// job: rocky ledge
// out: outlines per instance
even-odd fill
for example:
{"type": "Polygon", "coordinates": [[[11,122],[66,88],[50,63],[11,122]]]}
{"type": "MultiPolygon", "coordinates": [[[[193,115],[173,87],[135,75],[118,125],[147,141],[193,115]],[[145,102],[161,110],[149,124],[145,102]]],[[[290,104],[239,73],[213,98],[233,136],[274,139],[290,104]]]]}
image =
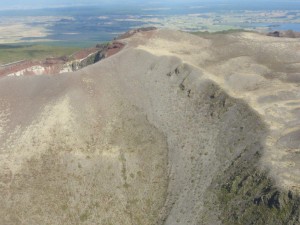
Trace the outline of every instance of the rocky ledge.
{"type": "Polygon", "coordinates": [[[0,67],[0,76],[21,76],[36,75],[49,74],[47,75],[55,74],[59,74],[69,72],[73,72],[106,58],[110,57],[118,52],[123,49],[125,45],[121,40],[131,37],[137,33],[151,31],[156,30],[156,27],[145,27],[131,30],[115,38],[112,42],[104,44],[98,44],[94,47],[81,50],[77,52],[70,56],[64,56],[53,58],[47,58],[43,60],[24,60],[7,64],[0,67]]]}
{"type": "Polygon", "coordinates": [[[70,56],[65,56],[54,58],[47,58],[44,60],[37,61],[35,60],[26,60],[8,64],[1,67],[0,70],[0,76],[24,76],[31,75],[54,74],[58,74],[68,72],[73,72],[89,65],[97,62],[103,59],[111,56],[115,54],[121,50],[124,46],[124,44],[115,40],[114,42],[107,44],[99,44],[95,47],[81,50],[77,52],[70,56]]]}
{"type": "Polygon", "coordinates": [[[268,36],[277,37],[295,38],[300,38],[300,32],[296,32],[292,30],[287,30],[285,31],[278,31],[270,32],[267,34],[268,36]]]}

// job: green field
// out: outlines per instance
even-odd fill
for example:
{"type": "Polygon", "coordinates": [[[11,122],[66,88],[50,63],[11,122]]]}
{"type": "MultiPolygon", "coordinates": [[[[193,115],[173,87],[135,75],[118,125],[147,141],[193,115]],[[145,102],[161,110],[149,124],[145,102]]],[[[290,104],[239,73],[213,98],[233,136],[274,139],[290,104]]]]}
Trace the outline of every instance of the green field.
{"type": "Polygon", "coordinates": [[[22,60],[27,59],[32,59],[39,60],[44,59],[48,57],[57,57],[66,55],[70,55],[75,52],[81,49],[82,48],[76,47],[68,47],[56,46],[34,45],[0,45],[0,64],[4,64],[8,63],[22,60]]]}

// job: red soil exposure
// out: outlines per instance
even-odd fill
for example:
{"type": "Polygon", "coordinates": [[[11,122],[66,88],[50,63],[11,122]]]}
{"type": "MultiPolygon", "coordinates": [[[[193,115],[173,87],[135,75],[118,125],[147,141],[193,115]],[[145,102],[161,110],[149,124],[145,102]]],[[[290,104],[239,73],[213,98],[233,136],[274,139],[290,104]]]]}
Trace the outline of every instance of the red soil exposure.
{"type": "Polygon", "coordinates": [[[91,54],[96,53],[100,50],[102,49],[96,48],[90,48],[88,49],[84,49],[77,52],[72,55],[72,57],[76,60],[78,60],[83,59],[87,57],[91,54]]]}
{"type": "Polygon", "coordinates": [[[22,61],[24,62],[15,63],[17,64],[12,64],[8,66],[6,66],[0,69],[0,76],[4,76],[13,73],[23,70],[24,70],[33,66],[38,66],[39,64],[38,62],[30,61],[22,61]]]}
{"type": "Polygon", "coordinates": [[[131,30],[127,32],[126,33],[119,36],[116,40],[119,40],[128,38],[132,36],[137,33],[150,31],[157,30],[157,28],[155,27],[144,27],[146,28],[141,28],[133,30],[131,30]]]}
{"type": "Polygon", "coordinates": [[[41,62],[40,66],[44,67],[45,71],[45,74],[56,74],[60,72],[63,67],[63,65],[67,63],[69,60],[67,56],[61,56],[63,57],[53,58],[48,58],[42,62],[41,62]]]}
{"type": "Polygon", "coordinates": [[[68,61],[67,57],[60,57],[58,58],[48,58],[43,61],[25,61],[14,64],[0,68],[0,76],[3,76],[11,74],[16,73],[19,71],[25,70],[23,74],[24,75],[37,75],[33,72],[28,69],[34,66],[40,66],[44,68],[45,70],[44,74],[52,74],[59,73],[65,63],[69,62],[68,61]]]}
{"type": "Polygon", "coordinates": [[[51,66],[57,64],[64,64],[68,62],[69,61],[67,56],[61,56],[63,57],[53,58],[48,58],[41,63],[46,66],[51,66]]]}
{"type": "MultiPolygon", "coordinates": [[[[96,54],[100,52],[107,58],[121,51],[125,46],[122,42],[115,41],[107,45],[100,44],[93,48],[84,49],[77,52],[73,54],[70,58],[66,56],[55,58],[48,58],[42,61],[33,61],[27,60],[13,64],[2,67],[0,67],[0,77],[19,72],[20,71],[25,70],[23,75],[35,75],[34,71],[30,71],[29,69],[34,66],[40,66],[44,68],[44,74],[56,74],[60,72],[65,64],[73,60],[81,60],[86,58],[92,54],[96,54]]],[[[136,33],[145,32],[147,36],[147,31],[152,31],[158,29],[154,27],[148,27],[144,28],[141,28],[129,31],[114,40],[119,40],[131,37],[136,33]]]]}
{"type": "Polygon", "coordinates": [[[95,54],[99,52],[103,52],[106,58],[111,56],[117,53],[123,49],[125,45],[120,42],[114,41],[113,43],[106,45],[100,45],[94,48],[84,49],[73,54],[70,58],[66,56],[59,57],[55,58],[48,58],[43,61],[31,61],[27,60],[13,64],[5,66],[0,69],[0,76],[4,76],[15,73],[19,71],[25,70],[23,75],[36,75],[34,72],[29,70],[30,67],[36,66],[40,66],[44,68],[44,74],[58,74],[62,69],[65,64],[73,60],[81,60],[87,58],[91,54],[95,54]]]}
{"type": "Polygon", "coordinates": [[[117,53],[123,49],[125,45],[122,43],[118,42],[114,42],[107,47],[106,56],[105,58],[107,58],[117,53]]]}

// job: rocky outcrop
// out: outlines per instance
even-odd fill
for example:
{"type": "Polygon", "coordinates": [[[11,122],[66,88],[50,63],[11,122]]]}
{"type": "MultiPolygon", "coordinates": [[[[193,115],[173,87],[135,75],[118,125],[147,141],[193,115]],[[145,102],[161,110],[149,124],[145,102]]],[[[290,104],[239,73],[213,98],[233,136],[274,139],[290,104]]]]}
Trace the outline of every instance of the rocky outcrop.
{"type": "Polygon", "coordinates": [[[300,38],[300,32],[297,32],[292,30],[288,30],[286,31],[278,31],[270,32],[267,34],[268,36],[277,37],[295,38],[300,38]]]}
{"type": "Polygon", "coordinates": [[[57,74],[76,71],[87,66],[95,63],[103,59],[111,56],[115,54],[121,50],[124,46],[124,44],[120,42],[115,41],[108,44],[99,44],[94,48],[84,49],[77,52],[70,56],[64,56],[56,58],[48,58],[44,60],[40,61],[35,61],[25,60],[20,62],[12,63],[5,65],[0,68],[0,76],[27,76],[32,75],[53,74],[57,74]]]}
{"type": "Polygon", "coordinates": [[[123,34],[116,38],[116,40],[120,40],[125,39],[131,37],[137,33],[152,31],[157,30],[157,28],[155,27],[143,27],[145,28],[140,28],[132,30],[129,31],[124,34],[123,34]]]}
{"type": "Polygon", "coordinates": [[[73,72],[95,63],[105,58],[110,57],[123,49],[125,45],[121,40],[128,38],[138,33],[147,33],[148,31],[152,31],[158,29],[154,27],[146,27],[132,30],[125,33],[116,38],[113,42],[106,44],[99,44],[94,48],[84,49],[77,52],[70,56],[64,56],[56,58],[48,58],[44,60],[38,61],[25,60],[13,63],[10,63],[0,67],[0,77],[7,76],[27,76],[31,75],[54,74],[58,74],[62,73],[73,72]]]}

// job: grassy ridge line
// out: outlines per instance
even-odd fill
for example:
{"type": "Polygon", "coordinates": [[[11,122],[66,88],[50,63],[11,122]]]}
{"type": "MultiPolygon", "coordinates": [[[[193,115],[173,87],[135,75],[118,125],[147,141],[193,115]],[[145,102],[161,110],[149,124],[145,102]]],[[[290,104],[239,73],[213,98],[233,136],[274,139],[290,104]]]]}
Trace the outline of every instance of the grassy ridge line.
{"type": "Polygon", "coordinates": [[[58,57],[66,55],[70,55],[81,49],[82,48],[76,47],[69,47],[38,45],[0,45],[0,65],[7,64],[13,62],[24,60],[40,60],[49,57],[58,57]]]}

